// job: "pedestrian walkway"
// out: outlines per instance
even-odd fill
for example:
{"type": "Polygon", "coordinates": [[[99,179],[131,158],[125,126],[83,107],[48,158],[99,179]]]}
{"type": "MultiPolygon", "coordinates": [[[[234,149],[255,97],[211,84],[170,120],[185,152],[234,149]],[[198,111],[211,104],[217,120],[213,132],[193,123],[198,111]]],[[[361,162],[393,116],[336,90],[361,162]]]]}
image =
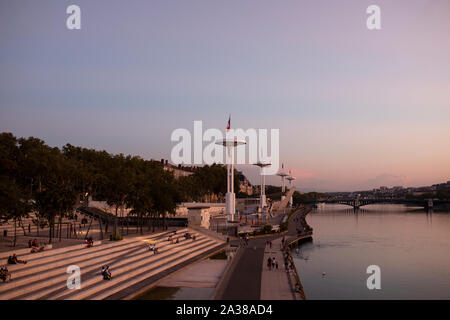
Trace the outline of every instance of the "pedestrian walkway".
{"type": "Polygon", "coordinates": [[[261,261],[263,260],[264,250],[264,243],[259,239],[251,239],[248,246],[243,247],[239,250],[243,250],[242,254],[236,262],[236,267],[225,287],[223,294],[216,298],[223,300],[258,300],[260,295],[261,277],[262,268],[261,267],[261,261]]]}
{"type": "Polygon", "coordinates": [[[281,244],[282,238],[278,238],[272,241],[272,249],[270,246],[266,246],[263,262],[261,282],[261,293],[260,300],[285,300],[300,299],[300,296],[295,294],[292,289],[295,285],[294,278],[290,273],[286,272],[284,261],[284,256],[281,244]],[[269,257],[273,261],[274,257],[278,264],[278,268],[274,267],[268,268],[268,261],[269,257]]]}

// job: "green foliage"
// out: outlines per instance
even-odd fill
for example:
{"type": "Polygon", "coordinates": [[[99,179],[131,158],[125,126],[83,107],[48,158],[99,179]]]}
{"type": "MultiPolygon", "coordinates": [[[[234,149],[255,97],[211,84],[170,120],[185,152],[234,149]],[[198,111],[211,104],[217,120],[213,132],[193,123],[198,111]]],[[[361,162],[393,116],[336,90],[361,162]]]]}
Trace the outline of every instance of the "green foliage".
{"type": "MultiPolygon", "coordinates": [[[[189,176],[180,178],[178,181],[179,190],[182,201],[211,201],[212,194],[222,198],[226,194],[227,178],[227,170],[225,166],[217,164],[213,164],[211,165],[207,165],[197,168],[193,174],[189,176]]],[[[234,190],[239,191],[239,174],[236,170],[234,173],[234,190]]]]}
{"type": "Polygon", "coordinates": [[[272,232],[272,225],[268,224],[264,225],[262,229],[263,233],[267,234],[272,232]]]}
{"type": "Polygon", "coordinates": [[[281,192],[282,188],[278,186],[266,185],[266,191],[265,189],[267,195],[273,198],[275,198],[274,195],[276,195],[281,196],[281,192]]]}
{"type": "Polygon", "coordinates": [[[315,192],[303,193],[302,194],[296,191],[295,191],[293,195],[293,202],[294,206],[297,206],[303,203],[308,203],[316,201],[320,199],[326,199],[330,196],[329,195],[322,193],[315,192]]]}
{"type": "Polygon", "coordinates": [[[203,192],[219,192],[224,167],[216,165],[201,169],[194,178],[175,180],[172,172],[163,169],[159,164],[136,157],[109,154],[105,151],[100,151],[78,147],[67,144],[61,149],[48,147],[42,140],[33,137],[17,139],[10,133],[0,133],[0,218],[4,220],[19,220],[33,209],[38,217],[34,220],[36,224],[49,226],[49,242],[51,242],[56,220],[60,221],[63,217],[72,215],[75,204],[80,200],[87,202],[89,196],[105,201],[116,209],[116,221],[113,233],[115,239],[121,239],[117,226],[117,212],[122,205],[133,209],[132,213],[138,217],[141,224],[144,217],[166,218],[167,214],[175,214],[176,204],[183,200],[183,192],[192,194],[192,189],[196,192],[195,196],[201,196],[203,192]]]}
{"type": "Polygon", "coordinates": [[[419,195],[407,194],[405,197],[406,199],[415,200],[438,199],[441,200],[449,200],[450,198],[450,188],[440,188],[442,189],[438,189],[435,193],[430,192],[421,194],[419,195]]]}
{"type": "MultiPolygon", "coordinates": [[[[49,147],[44,141],[33,137],[16,139],[11,133],[0,133],[0,217],[4,220],[19,220],[33,210],[37,217],[34,221],[39,226],[49,226],[49,242],[51,242],[56,223],[61,223],[62,218],[71,216],[76,203],[82,200],[87,207],[89,196],[106,202],[115,209],[114,239],[121,239],[118,227],[118,209],[122,207],[132,208],[131,214],[136,216],[142,232],[144,218],[162,218],[164,224],[167,216],[175,213],[177,203],[184,201],[211,201],[214,197],[223,198],[226,192],[227,170],[225,166],[219,164],[207,165],[197,168],[192,175],[175,180],[173,173],[169,170],[165,170],[160,164],[137,157],[110,154],[105,151],[100,151],[78,147],[68,144],[61,149],[49,147]]],[[[239,172],[235,171],[235,191],[239,190],[239,172]]]]}
{"type": "Polygon", "coordinates": [[[444,189],[439,189],[436,193],[436,198],[440,199],[441,200],[450,200],[450,188],[442,188],[444,189]]]}

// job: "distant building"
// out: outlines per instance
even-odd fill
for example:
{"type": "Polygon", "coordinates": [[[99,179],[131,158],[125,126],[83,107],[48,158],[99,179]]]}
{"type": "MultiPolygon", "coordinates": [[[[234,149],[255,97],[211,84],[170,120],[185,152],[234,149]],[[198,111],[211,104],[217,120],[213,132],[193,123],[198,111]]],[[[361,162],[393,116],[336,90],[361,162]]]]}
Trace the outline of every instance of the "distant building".
{"type": "Polygon", "coordinates": [[[246,194],[250,196],[253,195],[254,192],[253,187],[246,177],[241,173],[239,171],[239,191],[246,194]]]}
{"type": "Polygon", "coordinates": [[[164,170],[168,170],[173,172],[174,174],[175,179],[177,179],[184,176],[188,176],[193,174],[196,169],[196,167],[192,166],[182,166],[181,164],[177,166],[168,163],[168,160],[161,159],[160,161],[155,160],[151,160],[151,161],[160,165],[163,166],[164,170]]]}

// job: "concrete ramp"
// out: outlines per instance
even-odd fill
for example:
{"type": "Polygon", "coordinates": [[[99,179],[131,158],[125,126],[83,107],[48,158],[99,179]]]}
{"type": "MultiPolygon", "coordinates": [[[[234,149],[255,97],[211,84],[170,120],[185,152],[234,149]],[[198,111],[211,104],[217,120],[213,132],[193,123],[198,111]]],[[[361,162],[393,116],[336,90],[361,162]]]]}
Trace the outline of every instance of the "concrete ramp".
{"type": "Polygon", "coordinates": [[[280,211],[284,210],[287,206],[291,197],[292,197],[295,191],[295,187],[292,187],[287,193],[284,199],[280,202],[278,206],[273,209],[276,211],[280,211]]]}

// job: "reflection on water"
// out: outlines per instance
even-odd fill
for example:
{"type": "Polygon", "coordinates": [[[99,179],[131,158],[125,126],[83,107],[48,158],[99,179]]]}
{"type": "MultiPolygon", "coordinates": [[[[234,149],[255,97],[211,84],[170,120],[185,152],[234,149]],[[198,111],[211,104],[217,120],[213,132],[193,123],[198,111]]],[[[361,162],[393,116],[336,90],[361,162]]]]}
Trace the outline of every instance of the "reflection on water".
{"type": "Polygon", "coordinates": [[[318,209],[307,216],[307,221],[314,229],[313,241],[302,245],[299,251],[293,250],[294,259],[308,299],[450,299],[450,212],[425,213],[421,208],[411,208],[401,205],[371,205],[356,211],[345,206],[327,204],[324,208],[318,209]],[[368,290],[366,284],[369,275],[365,272],[369,265],[378,265],[381,269],[381,290],[368,290]]]}

